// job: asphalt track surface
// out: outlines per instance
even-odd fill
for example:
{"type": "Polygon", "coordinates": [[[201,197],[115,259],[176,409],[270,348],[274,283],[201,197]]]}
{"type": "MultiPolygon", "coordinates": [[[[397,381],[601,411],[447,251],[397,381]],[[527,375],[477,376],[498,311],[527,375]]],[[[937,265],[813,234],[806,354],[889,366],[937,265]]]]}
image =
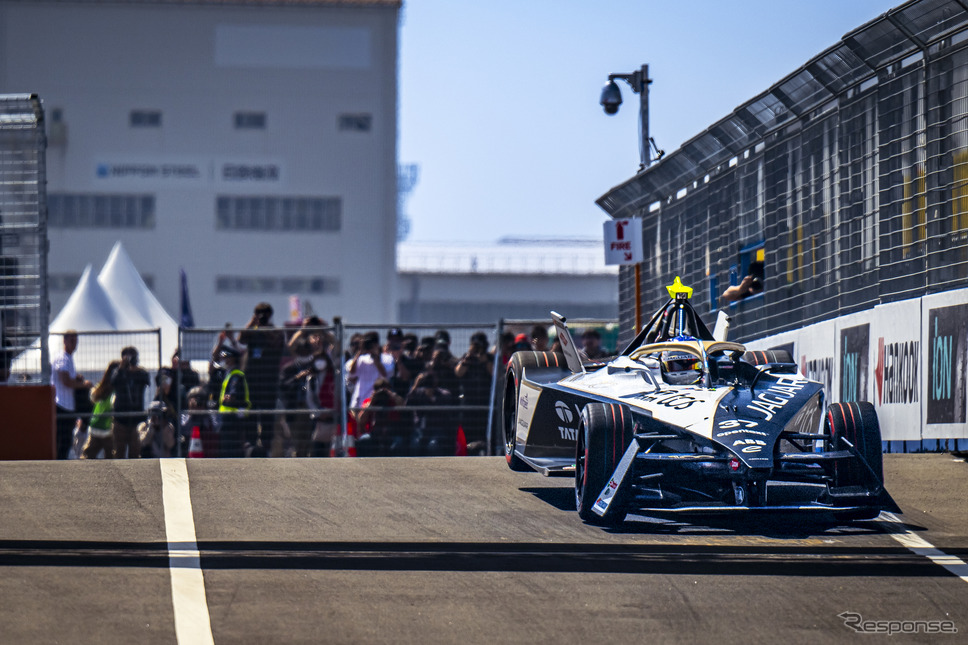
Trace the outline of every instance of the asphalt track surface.
{"type": "Polygon", "coordinates": [[[575,514],[571,480],[509,471],[501,458],[254,460],[169,460],[186,474],[191,503],[166,496],[162,464],[158,460],[70,462],[2,462],[0,470],[0,643],[577,643],[778,643],[967,642],[968,628],[968,464],[949,455],[886,455],[887,486],[904,511],[899,523],[882,518],[839,527],[793,522],[726,520],[689,523],[633,517],[618,531],[583,525],[575,514]],[[847,611],[884,630],[893,621],[922,621],[915,634],[860,634],[844,622],[847,611]],[[175,574],[195,571],[204,590],[187,608],[175,574]],[[172,534],[193,529],[195,543],[170,544],[172,534]],[[172,517],[191,510],[187,525],[172,529],[172,517]],[[945,620],[955,634],[925,633],[945,620]]]}

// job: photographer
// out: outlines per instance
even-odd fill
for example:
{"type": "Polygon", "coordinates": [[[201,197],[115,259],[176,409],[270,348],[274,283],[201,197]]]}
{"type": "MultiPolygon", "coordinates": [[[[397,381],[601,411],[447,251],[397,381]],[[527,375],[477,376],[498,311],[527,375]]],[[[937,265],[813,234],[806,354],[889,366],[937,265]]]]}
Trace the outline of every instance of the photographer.
{"type": "Polygon", "coordinates": [[[242,370],[245,374],[249,389],[252,412],[249,421],[258,427],[259,436],[257,450],[253,453],[268,456],[274,436],[276,420],[275,408],[277,404],[280,366],[285,347],[285,335],[283,331],[272,324],[273,308],[268,302],[259,302],[254,309],[253,316],[239,335],[239,343],[245,347],[242,370]]]}
{"type": "Polygon", "coordinates": [[[387,379],[394,371],[394,360],[390,354],[381,352],[378,333],[373,330],[364,334],[360,347],[353,358],[348,362],[347,369],[350,379],[356,379],[350,403],[350,408],[358,408],[372,393],[374,384],[378,378],[387,379]]]}
{"type": "Polygon", "coordinates": [[[172,457],[175,444],[175,428],[169,416],[166,404],[160,401],[153,401],[148,408],[148,420],[139,424],[138,429],[139,440],[141,447],[141,456],[147,458],[165,458],[172,457]]]}
{"type": "Polygon", "coordinates": [[[114,415],[113,428],[115,458],[140,458],[141,447],[137,428],[144,415],[145,390],[151,382],[147,372],[139,366],[139,355],[137,349],[129,346],[122,349],[120,363],[111,375],[110,382],[114,392],[114,415]]]}
{"type": "Polygon", "coordinates": [[[404,399],[395,393],[387,379],[379,378],[374,384],[373,393],[363,404],[363,409],[359,415],[358,429],[361,433],[357,443],[359,457],[380,456],[407,456],[412,432],[412,415],[391,408],[398,408],[404,404],[404,399]]]}
{"type": "Polygon", "coordinates": [[[490,389],[493,371],[493,360],[487,351],[487,337],[482,331],[472,335],[469,349],[456,365],[455,372],[459,384],[460,396],[460,405],[475,408],[462,411],[461,420],[468,446],[468,454],[483,454],[486,450],[486,432],[490,389]]]}

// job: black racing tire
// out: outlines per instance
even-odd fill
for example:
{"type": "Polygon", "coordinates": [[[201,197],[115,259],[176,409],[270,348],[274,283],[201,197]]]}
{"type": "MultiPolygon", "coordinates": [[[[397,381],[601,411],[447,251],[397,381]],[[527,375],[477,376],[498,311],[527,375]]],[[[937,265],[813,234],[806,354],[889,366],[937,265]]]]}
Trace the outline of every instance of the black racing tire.
{"type": "Polygon", "coordinates": [[[504,455],[509,468],[516,472],[524,472],[532,470],[515,452],[516,448],[517,406],[520,389],[520,383],[526,369],[538,367],[542,368],[553,367],[562,368],[563,374],[566,373],[564,356],[553,352],[521,351],[513,354],[508,364],[505,381],[505,393],[503,398],[502,409],[504,455]]]}
{"type": "Polygon", "coordinates": [[[789,352],[785,350],[748,350],[742,355],[741,360],[755,366],[771,364],[793,364],[794,362],[789,352]]]}
{"type": "Polygon", "coordinates": [[[616,467],[632,441],[634,426],[630,412],[626,407],[618,404],[590,403],[583,408],[576,445],[576,470],[575,487],[576,505],[580,518],[586,523],[604,526],[616,526],[623,522],[627,513],[627,507],[621,498],[614,498],[605,515],[600,517],[592,509],[601,491],[608,483],[616,467]]]}
{"type": "Polygon", "coordinates": [[[879,484],[883,482],[883,461],[881,437],[877,415],[873,404],[866,402],[852,402],[850,403],[834,403],[829,406],[825,420],[825,433],[830,435],[830,449],[835,450],[850,450],[845,440],[851,443],[870,468],[870,470],[857,459],[834,463],[834,486],[870,486],[871,482],[870,471],[874,473],[879,484]]]}

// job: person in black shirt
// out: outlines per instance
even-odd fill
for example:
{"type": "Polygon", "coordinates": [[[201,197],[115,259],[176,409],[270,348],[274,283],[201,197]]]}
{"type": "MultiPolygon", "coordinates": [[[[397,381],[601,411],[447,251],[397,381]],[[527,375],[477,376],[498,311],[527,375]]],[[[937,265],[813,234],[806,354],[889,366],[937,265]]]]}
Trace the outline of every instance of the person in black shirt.
{"type": "Polygon", "coordinates": [[[276,414],[271,411],[276,409],[279,390],[279,379],[281,360],[285,347],[285,336],[283,331],[272,324],[273,307],[268,303],[262,302],[255,307],[253,316],[239,336],[239,342],[246,347],[242,368],[248,382],[252,412],[250,422],[257,425],[259,429],[258,445],[253,444],[255,455],[268,456],[270,451],[275,430],[276,414]]]}
{"type": "Polygon", "coordinates": [[[114,393],[114,414],[113,429],[115,458],[140,458],[141,447],[137,427],[144,417],[145,391],[150,383],[150,378],[147,372],[138,365],[140,355],[135,347],[122,348],[120,365],[113,372],[110,380],[114,393]]]}
{"type": "Polygon", "coordinates": [[[460,385],[461,405],[471,408],[461,412],[461,419],[468,447],[468,454],[486,454],[486,435],[493,369],[493,361],[487,350],[486,335],[475,333],[472,337],[469,349],[456,365],[455,374],[460,385]]]}

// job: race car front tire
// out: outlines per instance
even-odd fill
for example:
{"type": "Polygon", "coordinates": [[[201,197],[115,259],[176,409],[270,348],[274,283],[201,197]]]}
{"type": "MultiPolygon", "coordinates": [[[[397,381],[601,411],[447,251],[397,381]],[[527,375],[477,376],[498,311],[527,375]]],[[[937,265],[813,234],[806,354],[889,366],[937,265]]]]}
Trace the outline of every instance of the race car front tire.
{"type": "Polygon", "coordinates": [[[520,351],[513,354],[509,362],[506,374],[502,416],[504,437],[504,451],[507,464],[512,471],[521,472],[532,470],[516,453],[517,443],[516,431],[517,423],[517,412],[520,389],[520,383],[526,369],[535,368],[561,367],[563,375],[567,372],[564,368],[564,356],[552,352],[520,351]]]}
{"type": "MultiPolygon", "coordinates": [[[[829,406],[825,420],[825,434],[831,435],[830,446],[831,450],[850,450],[848,443],[853,445],[860,457],[835,463],[833,467],[833,486],[842,489],[850,487],[865,488],[873,493],[872,487],[879,488],[883,482],[883,461],[881,437],[877,415],[873,404],[866,402],[852,402],[850,403],[834,403],[829,406]],[[872,474],[876,479],[876,484],[872,480],[872,474]]],[[[843,519],[865,519],[875,517],[879,514],[879,508],[872,508],[837,516],[843,519]]]]}
{"type": "Polygon", "coordinates": [[[613,526],[623,523],[628,510],[620,497],[614,498],[603,516],[596,514],[593,509],[599,495],[608,483],[616,467],[633,439],[633,423],[629,410],[620,404],[591,403],[585,406],[582,412],[576,449],[576,474],[575,485],[576,505],[580,518],[587,523],[608,526],[613,526]]]}
{"type": "Polygon", "coordinates": [[[870,471],[857,459],[835,465],[835,486],[861,485],[870,482],[870,472],[874,474],[879,482],[883,482],[883,458],[879,423],[874,406],[868,402],[852,402],[850,403],[833,403],[828,408],[825,424],[826,433],[831,434],[832,450],[849,450],[848,442],[854,446],[859,454],[870,468],[870,471]]]}

